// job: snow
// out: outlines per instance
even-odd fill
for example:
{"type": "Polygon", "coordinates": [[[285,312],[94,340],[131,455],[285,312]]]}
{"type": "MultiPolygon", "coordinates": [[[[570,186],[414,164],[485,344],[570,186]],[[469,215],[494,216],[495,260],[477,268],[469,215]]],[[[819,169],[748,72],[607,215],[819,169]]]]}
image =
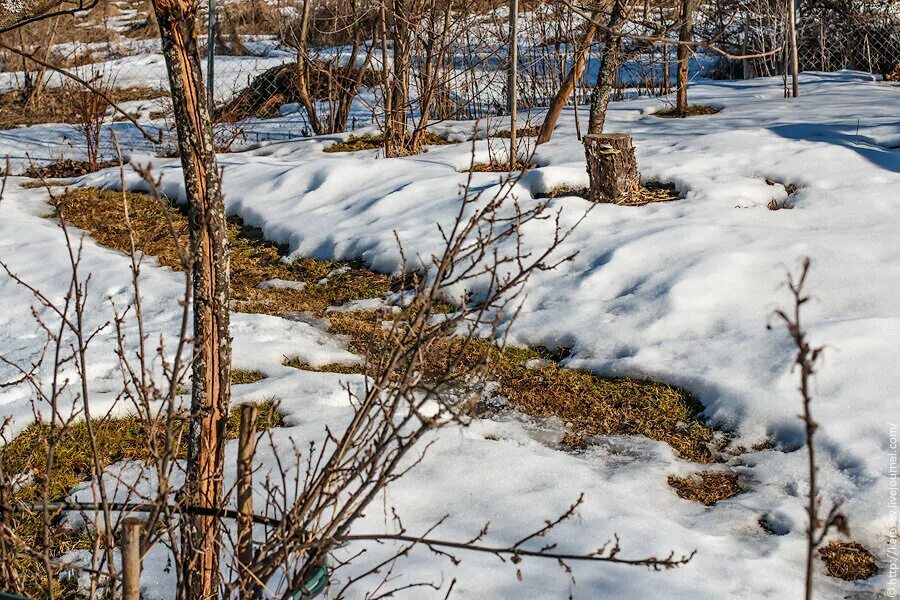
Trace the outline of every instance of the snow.
{"type": "MultiPolygon", "coordinates": [[[[748,452],[727,466],[737,471],[747,492],[708,508],[675,497],[665,477],[699,469],[674,456],[669,446],[641,438],[611,437],[577,454],[558,450],[561,424],[509,414],[438,432],[425,461],[389,491],[385,504],[396,507],[409,531],[423,531],[446,514],[450,518],[434,535],[464,541],[491,521],[490,543],[508,543],[560,513],[584,492],[577,519],[565,524],[553,536],[563,550],[590,551],[619,533],[625,557],[698,552],[689,566],[659,574],[621,567],[574,565],[576,598],[787,598],[801,595],[807,479],[791,345],[772,312],[788,303],[783,276],[806,255],[813,259],[805,321],[813,342],[828,345],[814,388],[821,486],[826,503],[842,497],[854,538],[880,554],[897,517],[888,512],[889,423],[900,423],[898,360],[900,356],[900,237],[896,232],[900,183],[900,89],[858,73],[803,74],[800,99],[783,99],[780,79],[700,83],[689,88],[692,102],[721,106],[719,114],[681,120],[661,119],[652,114],[662,103],[652,98],[613,103],[606,128],[633,134],[643,178],[674,183],[684,199],[637,208],[589,204],[576,196],[551,200],[566,225],[586,217],[560,251],[580,251],[572,264],[530,280],[521,316],[511,327],[512,342],[573,348],[566,365],[605,374],[650,377],[682,386],[698,396],[709,419],[734,432],[747,448],[772,436],[779,448],[748,452]],[[785,534],[767,535],[757,523],[766,514],[785,534]],[[772,197],[792,206],[775,212],[765,207],[772,197]],[[789,183],[800,189],[788,200],[789,183]]],[[[221,157],[227,209],[289,248],[293,257],[358,258],[380,271],[397,271],[401,266],[394,230],[409,256],[427,256],[441,248],[436,223],[447,223],[456,213],[469,162],[507,151],[497,139],[431,148],[418,156],[387,159],[373,153],[322,153],[334,137],[275,143],[221,157]]],[[[303,372],[281,366],[286,355],[315,364],[357,360],[317,323],[234,314],[235,367],[266,372],[268,379],[235,388],[236,402],[279,397],[290,426],[275,433],[276,449],[261,449],[260,464],[267,465],[294,440],[322,439],[324,423],[338,427],[351,414],[343,382],[362,385],[358,376],[303,372]]],[[[513,566],[485,556],[465,556],[457,568],[417,549],[399,566],[400,581],[458,579],[454,592],[464,598],[565,598],[570,582],[557,565],[526,560],[519,583],[513,566]]],[[[0,258],[38,287],[61,297],[66,266],[58,227],[44,217],[43,192],[11,186],[0,206],[0,258]]],[[[526,207],[551,188],[585,186],[584,160],[571,109],[564,113],[552,140],[533,155],[538,167],[517,182],[514,193],[526,207]]],[[[0,277],[0,349],[15,360],[26,361],[37,352],[27,292],[0,277]]],[[[107,295],[122,303],[128,298],[128,260],[85,240],[84,269],[93,273],[97,323],[109,317],[100,306],[107,295]]],[[[183,284],[178,274],[146,264],[143,288],[152,331],[172,336],[179,316],[172,311],[183,284]]],[[[111,336],[99,336],[92,359],[95,402],[107,402],[115,372],[111,336]]],[[[856,584],[818,576],[817,598],[875,595],[888,585],[885,573],[856,584]]],[[[15,389],[0,389],[0,407],[23,425],[32,414],[26,396],[15,389]]],[[[153,158],[165,194],[183,197],[177,161],[153,158]]],[[[166,597],[171,581],[151,568],[144,581],[146,597],[166,597]]],[[[525,232],[528,247],[546,245],[553,225],[539,221],[525,232]]],[[[77,184],[117,187],[119,173],[113,170],[85,176],[77,184]]],[[[386,517],[375,509],[356,527],[359,532],[383,531],[386,517]]],[[[475,173],[472,188],[490,191],[498,186],[498,173],[475,173]]],[[[476,124],[444,123],[441,129],[470,138],[476,124]]],[[[355,569],[362,570],[391,548],[373,548],[355,569]]]]}

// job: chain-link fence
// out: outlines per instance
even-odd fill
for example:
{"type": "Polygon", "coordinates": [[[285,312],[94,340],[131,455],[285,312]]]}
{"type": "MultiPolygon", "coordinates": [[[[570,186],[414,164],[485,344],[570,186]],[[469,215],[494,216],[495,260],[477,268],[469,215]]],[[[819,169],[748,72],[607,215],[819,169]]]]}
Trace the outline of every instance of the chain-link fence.
{"type": "MultiPolygon", "coordinates": [[[[198,25],[213,57],[212,93],[217,141],[221,150],[244,148],[260,142],[344,131],[384,123],[386,83],[397,69],[394,44],[384,39],[377,2],[361,2],[353,13],[339,0],[317,0],[315,12],[302,0],[217,0],[214,35],[208,36],[206,14],[198,25]]],[[[73,72],[107,92],[128,118],[102,102],[90,102],[78,85],[15,54],[0,51],[0,143],[18,159],[84,158],[94,152],[99,160],[114,158],[113,131],[125,152],[173,153],[174,137],[166,72],[153,16],[145,0],[103,0],[90,13],[36,23],[22,30],[14,41],[23,52],[73,72]],[[150,136],[141,134],[128,119],[137,120],[150,136]],[[8,128],[16,125],[34,125],[27,132],[8,128]]],[[[485,119],[506,113],[507,14],[501,9],[426,15],[420,29],[408,33],[414,45],[409,58],[409,120],[485,119]]],[[[886,74],[900,58],[900,24],[894,3],[875,0],[844,6],[803,1],[800,6],[799,49],[802,70],[830,71],[847,68],[886,74]]],[[[582,48],[586,20],[560,3],[547,2],[520,14],[518,102],[523,113],[549,104],[582,48]]],[[[784,39],[783,3],[758,0],[740,5],[745,13],[725,19],[719,4],[701,4],[696,31],[698,39],[712,39],[732,53],[762,52],[780,45],[784,39]]],[[[630,57],[620,70],[616,98],[665,93],[673,88],[675,64],[671,46],[629,44],[630,57]]],[[[692,76],[750,77],[781,74],[785,66],[782,54],[730,64],[700,53],[692,59],[692,76]]],[[[648,9],[646,4],[639,33],[672,36],[677,18],[676,5],[648,9]]],[[[603,45],[595,39],[584,72],[569,103],[585,105],[599,67],[603,45]]]]}
{"type": "Polygon", "coordinates": [[[885,22],[859,26],[851,25],[839,28],[816,19],[802,19],[798,32],[798,46],[801,69],[807,71],[832,71],[844,69],[858,70],[883,75],[891,72],[900,59],[900,18],[885,22]]]}

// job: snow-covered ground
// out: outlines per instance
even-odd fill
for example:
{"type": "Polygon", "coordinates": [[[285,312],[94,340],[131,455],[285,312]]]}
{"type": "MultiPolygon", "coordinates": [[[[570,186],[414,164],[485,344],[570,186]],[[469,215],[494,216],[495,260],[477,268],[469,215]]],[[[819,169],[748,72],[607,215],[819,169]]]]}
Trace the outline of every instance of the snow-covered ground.
{"type": "MultiPolygon", "coordinates": [[[[553,536],[563,550],[589,551],[619,533],[625,557],[698,551],[686,567],[661,573],[599,565],[574,565],[575,598],[798,598],[802,588],[805,473],[791,345],[771,313],[788,302],[783,275],[805,255],[814,259],[805,321],[814,342],[829,346],[814,389],[823,497],[843,500],[853,536],[881,558],[898,513],[889,511],[890,426],[899,423],[900,239],[895,229],[900,206],[900,88],[858,73],[804,74],[800,99],[784,100],[780,79],[704,83],[690,87],[691,100],[723,108],[717,115],[678,120],[655,118],[658,99],[613,103],[607,129],[633,134],[644,179],[676,183],[683,200],[640,207],[594,206],[561,251],[580,251],[572,265],[532,279],[521,317],[512,326],[513,342],[572,347],[568,365],[604,374],[649,377],[681,385],[698,396],[709,419],[734,432],[747,448],[772,437],[779,448],[746,453],[732,463],[747,492],[709,508],[675,497],[666,476],[697,471],[664,444],[633,437],[605,438],[581,453],[561,452],[551,442],[562,435],[559,427],[514,416],[441,431],[424,462],[390,491],[386,503],[396,507],[409,531],[421,531],[449,513],[437,535],[468,540],[490,520],[490,541],[509,542],[563,511],[583,491],[586,499],[576,520],[563,525],[553,536]],[[788,210],[767,210],[769,199],[785,200],[787,184],[800,186],[788,210]],[[767,534],[757,522],[765,514],[782,535],[767,534]]],[[[400,266],[395,229],[409,254],[429,254],[441,245],[435,223],[453,218],[474,145],[437,146],[418,156],[385,160],[375,152],[325,154],[334,137],[267,144],[253,151],[221,156],[227,208],[301,256],[362,259],[377,270],[394,271],[400,266]]],[[[349,412],[339,383],[350,376],[296,371],[281,365],[282,355],[299,355],[312,364],[352,359],[338,342],[310,325],[270,317],[235,315],[235,367],[262,369],[270,378],[234,390],[239,401],[279,396],[291,426],[276,433],[278,441],[320,439],[324,423],[340,423],[349,412]]],[[[564,598],[571,583],[557,565],[526,560],[519,583],[514,566],[481,556],[469,556],[456,568],[424,550],[414,552],[397,571],[404,581],[456,578],[455,594],[463,598],[564,598]]],[[[0,260],[54,297],[62,296],[66,261],[59,228],[39,215],[47,210],[41,191],[19,189],[14,178],[0,207],[0,260]]],[[[516,185],[515,193],[524,205],[553,186],[585,186],[584,160],[571,110],[563,114],[553,140],[536,151],[535,168],[516,185]]],[[[28,360],[37,351],[27,292],[0,277],[0,348],[14,360],[28,360]]],[[[102,308],[106,295],[124,303],[128,296],[128,260],[86,241],[84,269],[93,272],[97,323],[110,317],[102,308]]],[[[173,334],[180,275],[147,266],[143,287],[151,330],[173,334]]],[[[112,393],[116,363],[110,335],[100,335],[94,349],[92,377],[99,403],[112,393]]],[[[818,598],[874,597],[887,586],[886,568],[876,577],[857,585],[819,576],[818,598]]],[[[25,394],[2,388],[0,407],[23,427],[31,413],[25,394]]],[[[168,196],[182,195],[177,161],[152,158],[168,196]]],[[[171,577],[152,568],[144,579],[146,597],[166,597],[171,577]]],[[[576,196],[553,200],[568,224],[581,217],[590,205],[576,196]]],[[[504,151],[499,139],[474,143],[475,161],[504,151]]],[[[78,184],[116,187],[117,171],[87,175],[78,184]]],[[[534,248],[547,243],[550,225],[538,222],[525,233],[534,248]]],[[[438,129],[462,138],[474,129],[474,123],[443,123],[438,129]]],[[[384,530],[382,511],[373,511],[357,530],[384,530]]],[[[479,190],[497,186],[498,174],[478,173],[472,180],[479,190]]]]}

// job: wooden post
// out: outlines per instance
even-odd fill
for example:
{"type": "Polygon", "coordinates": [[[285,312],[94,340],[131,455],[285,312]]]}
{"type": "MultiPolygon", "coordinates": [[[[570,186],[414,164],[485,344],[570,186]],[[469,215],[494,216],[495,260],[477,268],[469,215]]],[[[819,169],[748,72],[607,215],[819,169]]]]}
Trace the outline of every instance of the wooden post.
{"type": "Polygon", "coordinates": [[[141,537],[142,521],[134,517],[124,518],[122,525],[122,573],[123,587],[122,596],[123,600],[140,600],[141,556],[141,537]]]}
{"type": "Polygon", "coordinates": [[[792,97],[798,97],[799,93],[798,79],[799,73],[798,40],[796,26],[796,0],[787,0],[789,8],[789,36],[790,54],[792,81],[792,97]]]}
{"type": "Polygon", "coordinates": [[[250,579],[244,569],[253,561],[252,533],[253,523],[253,496],[252,491],[253,461],[256,445],[256,429],[257,407],[252,404],[241,405],[237,470],[237,507],[239,514],[237,521],[238,528],[237,551],[239,583],[243,598],[250,590],[250,579]]]}
{"type": "Polygon", "coordinates": [[[509,168],[511,172],[515,170],[517,165],[517,72],[518,50],[517,46],[518,26],[518,0],[509,0],[509,60],[508,89],[510,117],[510,133],[509,168]]]}
{"type": "Polygon", "coordinates": [[[639,175],[631,136],[623,133],[613,133],[609,134],[588,134],[584,139],[587,167],[590,181],[589,198],[592,202],[617,203],[626,202],[633,198],[639,186],[639,175]]]}

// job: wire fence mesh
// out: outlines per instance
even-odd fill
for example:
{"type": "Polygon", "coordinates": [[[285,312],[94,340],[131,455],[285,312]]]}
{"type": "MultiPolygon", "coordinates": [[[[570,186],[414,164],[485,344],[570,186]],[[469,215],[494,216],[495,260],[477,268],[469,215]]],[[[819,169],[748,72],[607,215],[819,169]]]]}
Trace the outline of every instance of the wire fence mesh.
{"type": "MultiPolygon", "coordinates": [[[[260,143],[383,125],[388,75],[396,68],[394,46],[385,43],[378,26],[377,2],[361,3],[358,11],[349,13],[341,2],[323,0],[305,22],[304,11],[312,4],[299,0],[217,1],[211,44],[202,50],[213,58],[212,98],[218,148],[225,151],[260,143]]],[[[95,151],[102,160],[114,157],[113,132],[124,151],[172,155],[174,136],[166,73],[152,13],[146,0],[107,0],[85,15],[36,23],[20,31],[15,42],[23,52],[65,69],[103,89],[128,116],[101,102],[88,103],[75,82],[10,52],[0,52],[0,127],[59,123],[52,135],[36,129],[28,144],[47,146],[46,157],[78,158],[95,151]],[[140,135],[128,119],[138,120],[151,136],[140,135]]],[[[506,113],[507,15],[503,10],[447,12],[445,21],[424,22],[420,31],[411,32],[409,115],[412,120],[489,119],[506,113]]],[[[852,69],[884,74],[891,72],[900,58],[900,21],[895,2],[872,1],[837,12],[818,3],[801,2],[798,32],[801,70],[813,71],[852,69]]],[[[522,13],[519,30],[519,108],[525,115],[551,102],[581,48],[586,20],[562,3],[545,3],[522,13]]],[[[716,3],[700,5],[697,39],[711,39],[733,53],[761,52],[780,45],[784,39],[783,5],[765,0],[741,4],[742,12],[730,16],[716,3]]],[[[616,98],[669,93],[675,84],[673,47],[630,44],[629,57],[619,71],[616,98]]],[[[753,60],[731,61],[699,52],[691,60],[691,78],[768,76],[784,73],[783,54],[753,60]]],[[[602,56],[602,44],[595,40],[569,103],[585,106],[602,56]]],[[[645,5],[641,32],[671,36],[677,11],[645,5]]],[[[204,44],[208,34],[206,15],[201,15],[200,31],[204,44]]]]}

